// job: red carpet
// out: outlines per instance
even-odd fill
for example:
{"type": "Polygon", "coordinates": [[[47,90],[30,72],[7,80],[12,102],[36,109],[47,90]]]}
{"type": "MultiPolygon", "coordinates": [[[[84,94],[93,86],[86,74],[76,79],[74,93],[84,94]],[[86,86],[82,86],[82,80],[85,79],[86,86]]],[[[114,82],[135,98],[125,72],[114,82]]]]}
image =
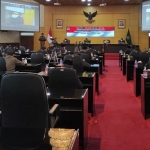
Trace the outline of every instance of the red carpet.
{"type": "Polygon", "coordinates": [[[105,60],[119,60],[119,53],[105,53],[105,60]]]}
{"type": "Polygon", "coordinates": [[[95,103],[95,116],[89,120],[89,137],[88,150],[150,150],[150,127],[147,120],[145,121],[140,111],[140,106],[138,102],[138,98],[135,97],[133,91],[133,86],[129,85],[133,83],[126,82],[125,76],[123,76],[121,71],[118,65],[118,60],[106,60],[106,66],[103,74],[100,78],[100,96],[96,96],[95,103]]]}

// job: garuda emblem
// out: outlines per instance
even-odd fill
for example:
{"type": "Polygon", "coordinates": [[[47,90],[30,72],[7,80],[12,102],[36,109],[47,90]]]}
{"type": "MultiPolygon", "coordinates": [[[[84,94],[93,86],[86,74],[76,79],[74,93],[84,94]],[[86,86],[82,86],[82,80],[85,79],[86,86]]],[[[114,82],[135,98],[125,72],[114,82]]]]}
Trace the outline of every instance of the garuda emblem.
{"type": "Polygon", "coordinates": [[[87,22],[91,23],[95,21],[94,19],[93,21],[93,16],[94,18],[97,14],[97,11],[93,13],[90,12],[88,13],[84,11],[83,10],[84,15],[89,19],[85,21],[87,21],[87,22]]]}

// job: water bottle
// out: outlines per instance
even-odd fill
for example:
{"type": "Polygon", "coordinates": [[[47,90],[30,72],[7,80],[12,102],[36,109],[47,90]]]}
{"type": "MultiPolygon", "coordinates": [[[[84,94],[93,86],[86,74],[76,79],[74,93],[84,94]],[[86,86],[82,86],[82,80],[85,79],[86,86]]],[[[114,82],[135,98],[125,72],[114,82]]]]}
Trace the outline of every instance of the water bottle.
{"type": "Polygon", "coordinates": [[[24,64],[27,64],[27,58],[24,59],[24,64]]]}
{"type": "Polygon", "coordinates": [[[64,64],[63,63],[62,59],[60,59],[60,65],[64,64]]]}
{"type": "Polygon", "coordinates": [[[146,78],[147,76],[147,74],[146,65],[143,70],[143,74],[146,78]]]}
{"type": "Polygon", "coordinates": [[[46,65],[45,68],[45,73],[47,76],[48,70],[48,65],[46,65]]]}
{"type": "Polygon", "coordinates": [[[136,59],[134,65],[137,69],[138,66],[138,63],[136,59]]]}
{"type": "Polygon", "coordinates": [[[22,58],[22,62],[24,63],[25,62],[25,58],[22,58]]]}
{"type": "Polygon", "coordinates": [[[130,60],[130,56],[128,54],[128,60],[130,60]]]}

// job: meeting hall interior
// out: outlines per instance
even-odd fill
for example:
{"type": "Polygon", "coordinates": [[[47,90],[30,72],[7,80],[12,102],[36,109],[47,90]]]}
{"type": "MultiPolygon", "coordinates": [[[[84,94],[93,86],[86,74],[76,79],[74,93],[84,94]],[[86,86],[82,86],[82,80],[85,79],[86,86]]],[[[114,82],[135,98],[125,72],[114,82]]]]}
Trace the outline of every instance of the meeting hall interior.
{"type": "Polygon", "coordinates": [[[150,0],[0,0],[0,87],[0,150],[103,150],[150,150],[150,46],[150,0]]]}

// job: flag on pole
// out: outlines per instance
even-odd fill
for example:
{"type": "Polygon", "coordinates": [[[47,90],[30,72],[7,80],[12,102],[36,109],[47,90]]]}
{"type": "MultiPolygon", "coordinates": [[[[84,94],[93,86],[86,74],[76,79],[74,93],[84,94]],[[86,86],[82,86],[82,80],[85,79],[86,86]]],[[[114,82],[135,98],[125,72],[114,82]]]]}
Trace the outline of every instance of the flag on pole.
{"type": "Polygon", "coordinates": [[[48,43],[52,43],[51,37],[52,39],[52,32],[50,27],[50,30],[49,30],[47,39],[48,43]]]}
{"type": "Polygon", "coordinates": [[[130,33],[129,28],[126,36],[126,41],[128,45],[132,45],[132,42],[130,33]]]}

